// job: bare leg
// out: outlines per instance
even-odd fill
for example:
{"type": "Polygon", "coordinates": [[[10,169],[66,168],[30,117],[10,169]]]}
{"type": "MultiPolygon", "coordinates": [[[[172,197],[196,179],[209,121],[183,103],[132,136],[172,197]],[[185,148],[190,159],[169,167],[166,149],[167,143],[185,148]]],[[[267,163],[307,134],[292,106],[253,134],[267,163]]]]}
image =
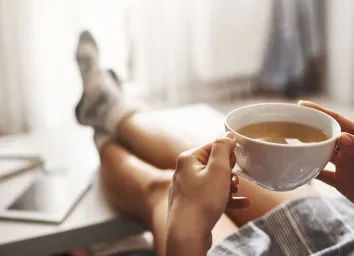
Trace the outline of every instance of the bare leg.
{"type": "MultiPolygon", "coordinates": [[[[133,115],[123,120],[118,128],[119,134],[126,145],[142,158],[157,166],[163,166],[163,168],[174,169],[178,155],[184,151],[191,148],[194,143],[187,143],[179,137],[162,127],[151,119],[150,114],[142,112],[133,115]]],[[[304,186],[291,192],[274,192],[266,190],[261,187],[240,177],[240,187],[238,195],[249,197],[252,202],[252,206],[244,210],[240,210],[227,212],[230,217],[240,226],[263,215],[283,202],[300,197],[317,194],[310,186],[304,186]]]]}
{"type": "Polygon", "coordinates": [[[188,142],[179,134],[167,129],[154,118],[153,115],[147,112],[138,112],[127,117],[120,122],[116,133],[118,137],[124,145],[133,151],[136,155],[161,169],[175,169],[176,160],[180,153],[189,149],[197,145],[188,142]]]}
{"type": "MultiPolygon", "coordinates": [[[[110,137],[118,124],[125,123],[122,119],[130,120],[122,131],[121,137],[135,138],[138,143],[125,143],[128,147],[133,149],[141,156],[153,163],[164,168],[170,167],[174,168],[176,154],[186,149],[180,139],[166,133],[155,126],[136,118],[140,114],[130,115],[140,108],[138,103],[124,97],[120,88],[119,81],[113,71],[105,72],[99,67],[99,53],[96,42],[87,30],[80,34],[76,55],[83,81],[83,94],[75,110],[76,117],[79,123],[93,127],[95,131],[94,139],[97,147],[100,151],[102,167],[102,180],[108,196],[114,204],[122,211],[143,221],[150,226],[155,238],[155,245],[158,255],[165,255],[165,228],[167,213],[167,192],[173,171],[163,171],[144,162],[120,146],[109,143],[110,137]],[[146,150],[149,142],[156,146],[157,151],[152,151],[150,155],[146,150]],[[166,150],[166,155],[160,150],[163,146],[166,150]],[[149,138],[160,138],[160,140],[149,140],[149,138]],[[151,157],[159,154],[159,158],[151,157]],[[175,144],[170,147],[167,143],[175,144]],[[169,139],[166,143],[163,139],[169,139]],[[135,135],[141,133],[139,137],[135,135]]],[[[233,232],[236,227],[225,214],[217,225],[214,240],[216,241],[233,232]]]]}
{"type": "MultiPolygon", "coordinates": [[[[108,144],[102,147],[100,153],[102,168],[102,180],[105,186],[108,198],[121,211],[145,222],[152,230],[154,237],[157,255],[165,255],[165,233],[167,214],[168,187],[172,177],[172,171],[162,171],[150,165],[136,157],[122,147],[116,144],[108,144]]],[[[213,239],[214,243],[219,241],[235,231],[238,227],[224,214],[213,230],[213,239]]]]}

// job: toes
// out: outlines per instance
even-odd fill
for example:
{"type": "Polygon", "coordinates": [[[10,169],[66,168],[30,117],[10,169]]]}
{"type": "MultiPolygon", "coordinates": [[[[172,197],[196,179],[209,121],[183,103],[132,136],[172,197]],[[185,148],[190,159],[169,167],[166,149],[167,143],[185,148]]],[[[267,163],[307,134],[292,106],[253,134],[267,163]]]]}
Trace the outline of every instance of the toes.
{"type": "Polygon", "coordinates": [[[87,43],[93,46],[97,49],[97,44],[91,33],[89,31],[85,30],[86,31],[81,32],[79,38],[79,44],[86,43],[87,43]]]}
{"type": "Polygon", "coordinates": [[[76,59],[78,63],[81,72],[83,77],[89,70],[90,70],[94,67],[98,67],[98,57],[99,59],[98,52],[98,48],[96,43],[90,32],[86,31],[84,31],[80,34],[79,39],[79,41],[77,46],[76,55],[76,59]]]}

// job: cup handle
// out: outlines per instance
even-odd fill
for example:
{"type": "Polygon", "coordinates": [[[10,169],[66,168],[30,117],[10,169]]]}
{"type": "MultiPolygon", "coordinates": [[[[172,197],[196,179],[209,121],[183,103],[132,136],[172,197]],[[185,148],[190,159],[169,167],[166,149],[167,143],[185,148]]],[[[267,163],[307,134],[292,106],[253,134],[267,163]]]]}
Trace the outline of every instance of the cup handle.
{"type": "MultiPolygon", "coordinates": [[[[248,180],[253,182],[254,180],[248,175],[243,171],[242,171],[241,167],[237,164],[236,164],[237,166],[232,173],[240,177],[242,177],[248,180]]],[[[245,147],[238,143],[236,143],[235,155],[236,157],[236,151],[242,156],[246,156],[246,152],[245,147]]]]}

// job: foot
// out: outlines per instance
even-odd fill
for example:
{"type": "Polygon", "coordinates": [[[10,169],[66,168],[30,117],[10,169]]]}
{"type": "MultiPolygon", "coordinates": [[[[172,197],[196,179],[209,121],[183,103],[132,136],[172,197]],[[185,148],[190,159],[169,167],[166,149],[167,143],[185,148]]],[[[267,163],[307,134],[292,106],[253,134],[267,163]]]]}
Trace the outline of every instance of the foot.
{"type": "Polygon", "coordinates": [[[119,108],[120,98],[121,96],[118,88],[110,74],[104,71],[97,70],[92,73],[90,71],[83,77],[84,85],[83,93],[79,102],[76,107],[75,112],[77,120],[80,124],[90,126],[96,128],[110,131],[114,131],[115,122],[118,122],[119,116],[121,112],[119,108]]]}
{"type": "Polygon", "coordinates": [[[99,60],[99,53],[97,45],[94,39],[91,34],[87,31],[83,31],[80,35],[76,53],[76,59],[79,65],[80,71],[82,76],[84,77],[84,74],[88,73],[88,72],[98,68],[99,60]]]}
{"type": "Polygon", "coordinates": [[[83,125],[91,126],[97,129],[105,130],[110,133],[114,133],[119,122],[123,117],[136,111],[140,107],[135,103],[128,101],[124,98],[120,89],[120,81],[117,75],[111,70],[105,71],[99,68],[99,57],[97,45],[92,36],[88,31],[84,31],[80,36],[76,54],[77,61],[81,72],[83,84],[83,92],[80,100],[75,109],[76,117],[79,123],[83,125]]]}

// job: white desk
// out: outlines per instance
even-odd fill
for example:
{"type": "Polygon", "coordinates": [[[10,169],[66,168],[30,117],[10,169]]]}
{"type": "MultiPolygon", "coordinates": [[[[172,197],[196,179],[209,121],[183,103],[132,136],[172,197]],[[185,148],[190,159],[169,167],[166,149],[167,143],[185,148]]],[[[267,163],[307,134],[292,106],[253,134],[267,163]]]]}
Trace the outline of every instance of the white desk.
{"type": "MultiPolygon", "coordinates": [[[[5,220],[0,220],[0,256],[34,255],[39,256],[81,247],[94,243],[122,238],[126,236],[136,234],[145,230],[145,228],[125,218],[120,217],[117,213],[113,211],[105,200],[101,191],[99,179],[96,178],[92,187],[64,222],[58,225],[28,222],[20,222],[5,220]]],[[[58,163],[68,167],[75,172],[87,172],[98,168],[99,164],[98,156],[92,140],[92,133],[91,129],[75,126],[58,129],[45,133],[7,137],[0,140],[0,150],[14,143],[20,143],[37,150],[46,161],[52,164],[58,163]]],[[[157,117],[174,129],[188,132],[184,136],[193,136],[202,142],[214,139],[224,131],[223,120],[223,115],[205,104],[191,106],[156,112],[157,117]]],[[[16,197],[26,185],[30,183],[38,171],[31,171],[0,182],[0,207],[3,207],[16,197]]]]}

